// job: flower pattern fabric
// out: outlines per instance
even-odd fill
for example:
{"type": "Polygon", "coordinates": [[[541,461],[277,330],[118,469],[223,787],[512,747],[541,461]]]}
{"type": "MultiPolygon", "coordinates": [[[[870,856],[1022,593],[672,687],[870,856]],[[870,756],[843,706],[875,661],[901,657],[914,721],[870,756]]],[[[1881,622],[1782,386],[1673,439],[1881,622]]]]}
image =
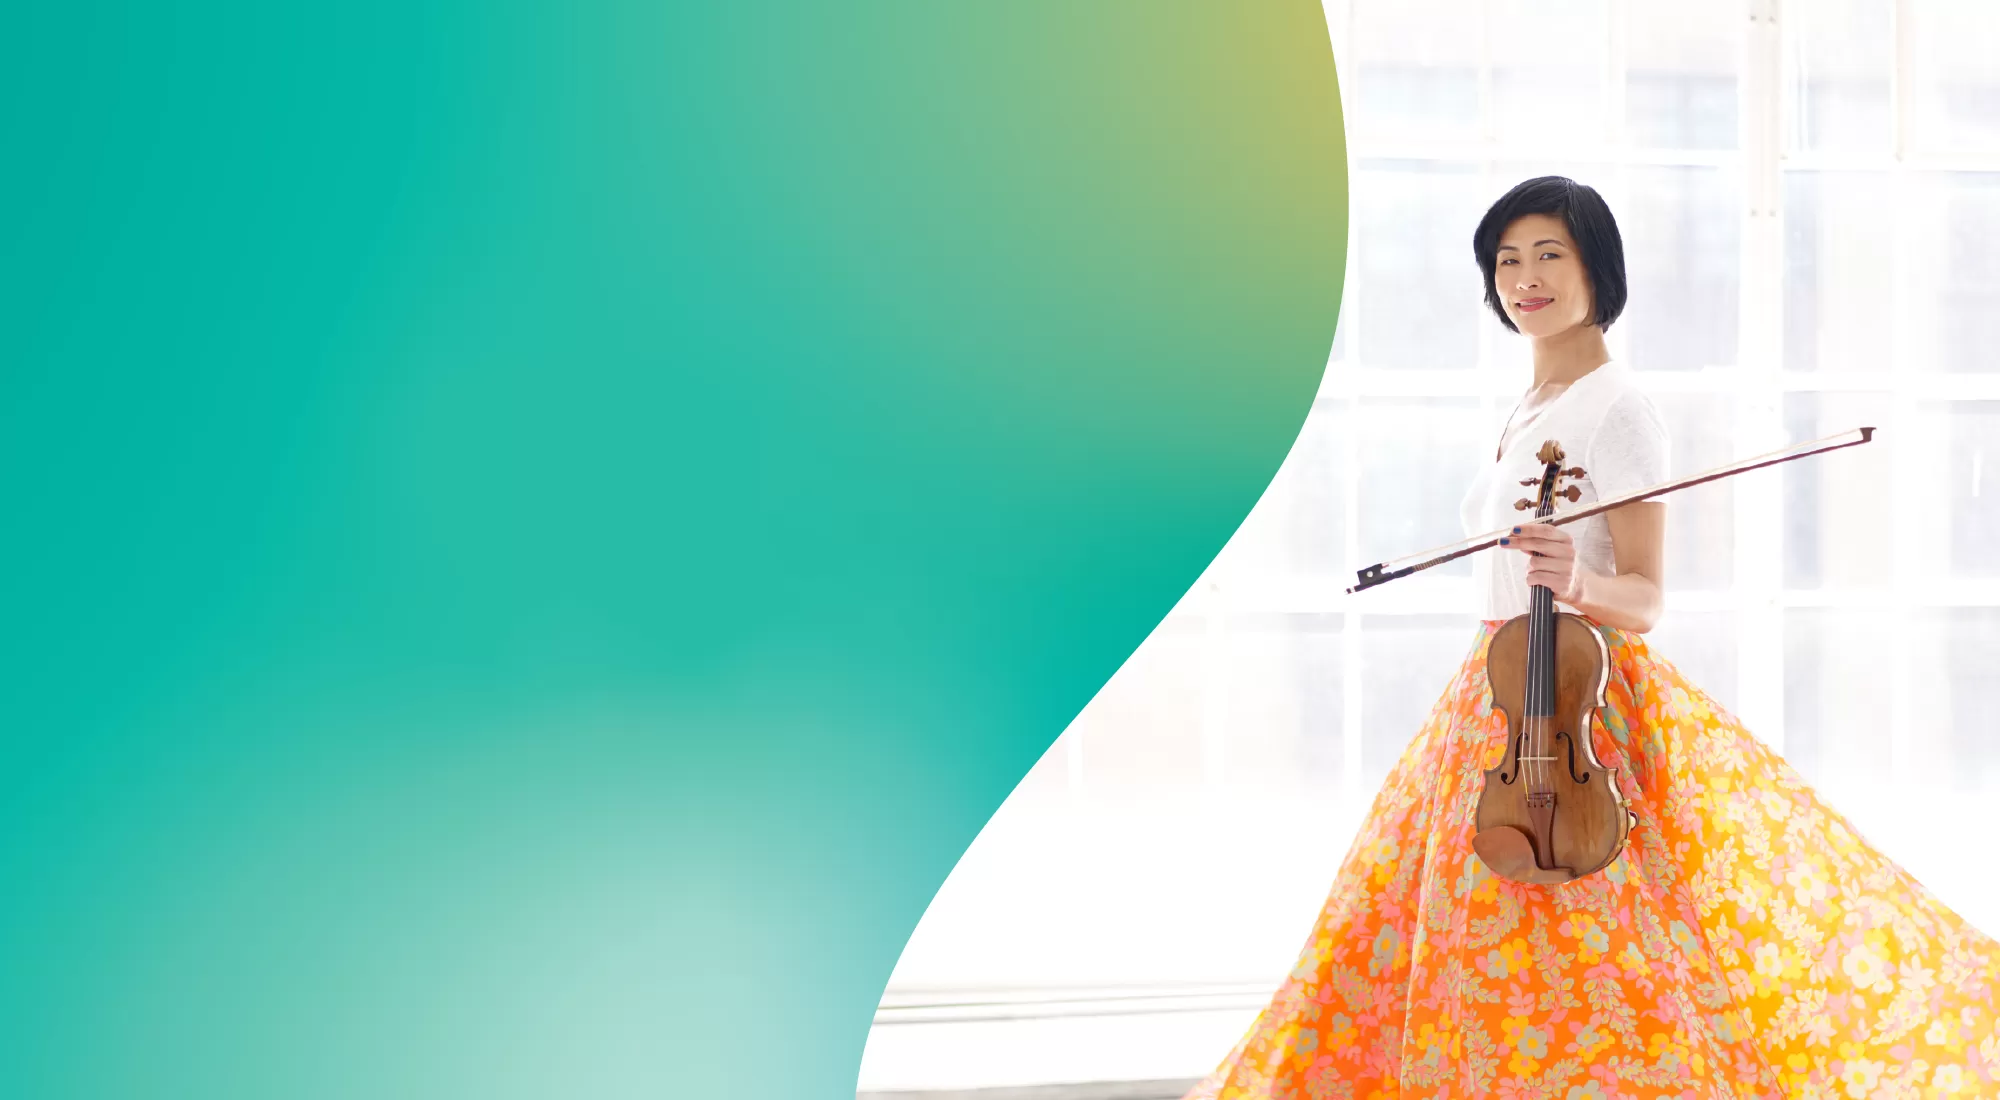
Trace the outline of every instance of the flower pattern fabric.
{"type": "Polygon", "coordinates": [[[1618,780],[1639,820],[1619,858],[1599,874],[1556,886],[1519,885],[1493,876],[1471,850],[1474,812],[1485,775],[1505,750],[1505,715],[1492,708],[1484,655],[1499,622],[1484,622],[1461,669],[1384,781],[1293,970],[1248,1032],[1186,1100],[1367,1100],[1371,1098],[1825,1098],[1829,1100],[2000,1096],[2000,1045],[1993,994],[2000,985],[2000,944],[1970,926],[1868,842],[1782,759],[1635,635],[1600,626],[1612,661],[1606,701],[1592,735],[1600,761],[1619,769],[1618,780]]]}

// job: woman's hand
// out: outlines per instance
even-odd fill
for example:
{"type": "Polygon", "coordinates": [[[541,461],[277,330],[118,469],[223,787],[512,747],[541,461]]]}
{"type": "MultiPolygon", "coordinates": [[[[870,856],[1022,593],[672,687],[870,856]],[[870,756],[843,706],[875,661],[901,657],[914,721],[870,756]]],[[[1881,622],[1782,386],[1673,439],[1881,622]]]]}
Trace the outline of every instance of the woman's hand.
{"type": "Polygon", "coordinates": [[[1576,548],[1568,531],[1542,523],[1523,523],[1502,540],[1505,547],[1528,553],[1527,585],[1549,587],[1556,599],[1597,623],[1642,634],[1655,626],[1664,607],[1661,564],[1666,506],[1658,500],[1624,505],[1605,513],[1612,544],[1616,573],[1602,573],[1582,568],[1577,559],[1576,548]]]}
{"type": "Polygon", "coordinates": [[[1578,563],[1575,546],[1568,531],[1543,523],[1526,523],[1514,528],[1510,535],[1502,539],[1502,544],[1529,555],[1526,582],[1530,586],[1549,587],[1557,601],[1574,607],[1583,604],[1585,572],[1578,563]]]}

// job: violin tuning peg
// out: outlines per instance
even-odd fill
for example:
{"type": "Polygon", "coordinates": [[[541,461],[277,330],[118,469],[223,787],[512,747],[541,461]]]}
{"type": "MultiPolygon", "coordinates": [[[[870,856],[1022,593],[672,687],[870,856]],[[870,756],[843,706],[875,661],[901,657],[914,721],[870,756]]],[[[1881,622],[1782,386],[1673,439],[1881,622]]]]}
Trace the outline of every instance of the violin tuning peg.
{"type": "Polygon", "coordinates": [[[1529,478],[1523,479],[1518,483],[1524,486],[1533,486],[1539,484],[1540,478],[1529,478]]]}
{"type": "Polygon", "coordinates": [[[1581,491],[1579,487],[1573,484],[1554,495],[1564,498],[1572,502],[1576,502],[1580,499],[1581,491]]]}
{"type": "Polygon", "coordinates": [[[1518,510],[1528,510],[1535,507],[1534,501],[1524,498],[1517,501],[1514,507],[1518,510]]]}
{"type": "Polygon", "coordinates": [[[1572,467],[1561,472],[1568,478],[1582,478],[1586,476],[1586,471],[1580,467],[1572,467]]]}

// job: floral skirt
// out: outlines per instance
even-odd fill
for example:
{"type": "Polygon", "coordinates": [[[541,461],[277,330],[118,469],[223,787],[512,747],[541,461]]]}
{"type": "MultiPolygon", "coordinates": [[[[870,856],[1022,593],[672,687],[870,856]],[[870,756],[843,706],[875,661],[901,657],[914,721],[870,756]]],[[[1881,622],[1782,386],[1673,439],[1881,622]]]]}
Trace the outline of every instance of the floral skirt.
{"type": "Polygon", "coordinates": [[[1560,886],[1524,886],[1494,877],[1471,850],[1474,812],[1484,775],[1505,749],[1505,715],[1492,708],[1484,655],[1499,622],[1485,622],[1465,662],[1378,792],[1292,972],[1243,1038],[1187,1100],[1530,1097],[1581,1100],[1633,1097],[2000,1097],[2000,1040],[1994,996],[2000,988],[2000,944],[1967,924],[1862,836],[1788,765],[1634,634],[1601,627],[1612,660],[1606,702],[1592,733],[1599,760],[1614,769],[1638,820],[1620,857],[1600,873],[1560,886]]]}

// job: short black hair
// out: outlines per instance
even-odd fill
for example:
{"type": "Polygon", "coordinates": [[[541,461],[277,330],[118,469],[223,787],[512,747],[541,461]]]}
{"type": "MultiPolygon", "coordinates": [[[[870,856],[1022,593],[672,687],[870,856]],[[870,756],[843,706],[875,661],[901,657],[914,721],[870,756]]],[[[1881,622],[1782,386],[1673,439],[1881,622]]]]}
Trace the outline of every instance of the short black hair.
{"type": "Polygon", "coordinates": [[[1520,331],[1510,319],[1494,286],[1500,237],[1509,225],[1523,216],[1539,214],[1561,217],[1577,248],[1593,288],[1594,324],[1607,329],[1621,314],[1627,300],[1627,283],[1621,236],[1610,209],[1595,189],[1563,176],[1542,176],[1517,184],[1490,207],[1475,230],[1473,243],[1476,260],[1484,276],[1484,301],[1510,331],[1520,331]]]}

